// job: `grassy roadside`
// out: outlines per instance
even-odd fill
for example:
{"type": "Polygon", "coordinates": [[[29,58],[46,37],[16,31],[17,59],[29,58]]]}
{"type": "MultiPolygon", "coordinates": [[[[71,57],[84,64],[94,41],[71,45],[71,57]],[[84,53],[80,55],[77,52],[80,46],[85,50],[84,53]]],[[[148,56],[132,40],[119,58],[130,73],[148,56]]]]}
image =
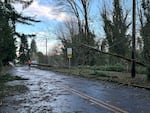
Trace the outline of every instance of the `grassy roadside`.
{"type": "MultiPolygon", "coordinates": [[[[132,79],[130,73],[123,72],[107,71],[103,71],[99,69],[93,68],[77,67],[72,67],[70,70],[66,68],[46,68],[56,72],[63,73],[68,75],[72,75],[76,76],[83,77],[91,79],[99,80],[104,81],[112,82],[124,85],[132,86],[136,87],[143,88],[150,90],[150,82],[148,81],[147,80],[147,76],[144,74],[136,74],[136,78],[132,79]]],[[[45,69],[44,67],[41,68],[45,69]]]]}
{"type": "Polygon", "coordinates": [[[4,84],[7,82],[15,80],[26,80],[26,79],[16,76],[12,76],[9,74],[0,74],[0,104],[2,104],[1,98],[2,99],[7,96],[11,95],[15,95],[17,93],[22,93],[28,90],[28,88],[27,87],[22,85],[11,86],[4,84]]]}

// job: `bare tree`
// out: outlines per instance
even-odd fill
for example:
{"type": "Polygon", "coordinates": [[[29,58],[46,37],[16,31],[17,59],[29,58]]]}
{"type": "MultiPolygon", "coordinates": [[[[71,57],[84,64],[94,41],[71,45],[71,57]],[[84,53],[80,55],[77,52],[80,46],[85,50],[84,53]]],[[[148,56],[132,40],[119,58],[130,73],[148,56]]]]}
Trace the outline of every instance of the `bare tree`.
{"type": "Polygon", "coordinates": [[[89,33],[89,23],[88,25],[89,16],[90,6],[92,2],[92,0],[65,0],[61,1],[63,0],[58,0],[57,4],[60,8],[61,5],[61,10],[64,9],[64,11],[68,12],[68,11],[74,15],[75,15],[75,16],[77,20],[78,25],[79,33],[82,33],[83,31],[83,24],[84,26],[84,31],[86,34],[89,33]],[[84,18],[82,23],[81,17],[82,18],[83,17],[84,18]]]}
{"type": "Polygon", "coordinates": [[[77,29],[78,29],[78,27],[74,19],[72,17],[69,21],[65,21],[64,24],[64,25],[66,28],[66,29],[70,36],[71,37],[79,33],[77,29]]]}
{"type": "Polygon", "coordinates": [[[84,19],[85,23],[84,27],[85,31],[85,34],[88,34],[89,32],[89,27],[88,23],[89,15],[88,11],[90,4],[91,0],[80,0],[82,4],[83,8],[84,19]]]}
{"type": "Polygon", "coordinates": [[[70,13],[74,14],[77,20],[79,32],[81,33],[82,31],[81,19],[80,14],[81,10],[75,0],[58,0],[57,2],[57,6],[60,7],[61,11],[62,9],[67,12],[69,11],[70,13]]]}
{"type": "MultiPolygon", "coordinates": [[[[89,19],[90,15],[89,14],[91,2],[93,0],[58,0],[57,5],[60,7],[62,11],[64,11],[69,12],[75,16],[75,18],[75,19],[69,20],[70,21],[65,22],[65,27],[64,26],[63,30],[66,29],[62,34],[62,36],[60,36],[62,42],[64,46],[63,51],[64,54],[67,51],[65,50],[67,47],[71,47],[73,48],[74,60],[75,65],[93,65],[95,61],[94,60],[94,54],[88,50],[84,48],[81,48],[80,44],[83,43],[93,46],[95,46],[95,39],[94,41],[95,36],[94,33],[90,32],[89,23],[89,19]],[[75,20],[76,18],[77,23],[75,20]],[[78,29],[78,31],[75,30],[78,29]],[[62,10],[63,8],[64,10],[62,10]],[[65,38],[64,36],[65,34],[65,38]],[[76,26],[77,25],[79,26],[76,26]]],[[[62,32],[62,28],[61,31],[62,32]]]]}

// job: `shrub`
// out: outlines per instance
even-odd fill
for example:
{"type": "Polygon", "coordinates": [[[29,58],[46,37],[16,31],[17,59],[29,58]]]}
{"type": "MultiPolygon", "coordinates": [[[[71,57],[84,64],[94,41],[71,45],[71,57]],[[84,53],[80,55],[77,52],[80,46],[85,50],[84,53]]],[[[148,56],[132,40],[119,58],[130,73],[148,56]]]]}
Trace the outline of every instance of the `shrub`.
{"type": "Polygon", "coordinates": [[[0,75],[0,83],[4,83],[4,82],[16,80],[28,80],[17,76],[12,76],[9,74],[3,74],[5,75],[0,75]]]}
{"type": "Polygon", "coordinates": [[[97,71],[89,75],[93,75],[95,77],[108,77],[105,73],[101,72],[97,72],[97,71]]]}
{"type": "Polygon", "coordinates": [[[114,71],[121,72],[125,71],[125,67],[124,66],[120,64],[115,64],[117,65],[113,65],[101,66],[101,68],[99,68],[100,70],[107,71],[114,71]]]}
{"type": "Polygon", "coordinates": [[[88,69],[95,70],[108,71],[113,71],[122,72],[126,71],[126,67],[121,64],[115,64],[117,65],[112,65],[98,66],[81,66],[77,68],[84,69],[88,69]]]}
{"type": "Polygon", "coordinates": [[[136,72],[140,74],[147,74],[147,69],[144,67],[139,66],[137,67],[136,68],[136,72]]]}
{"type": "Polygon", "coordinates": [[[150,65],[148,66],[147,67],[147,80],[150,81],[150,65]]]}

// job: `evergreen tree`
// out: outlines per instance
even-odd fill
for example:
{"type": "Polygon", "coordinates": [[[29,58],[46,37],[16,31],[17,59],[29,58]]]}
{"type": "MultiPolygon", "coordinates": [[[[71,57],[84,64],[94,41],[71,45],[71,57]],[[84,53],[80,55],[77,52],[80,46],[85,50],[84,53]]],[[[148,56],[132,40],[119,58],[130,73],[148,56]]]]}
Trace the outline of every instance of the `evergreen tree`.
{"type": "Polygon", "coordinates": [[[38,59],[38,63],[47,63],[45,61],[46,57],[45,54],[44,56],[42,52],[37,52],[38,59]]]}
{"type": "Polygon", "coordinates": [[[32,53],[37,53],[37,49],[36,42],[34,39],[32,39],[31,44],[30,51],[32,56],[34,54],[32,53]]]}
{"type": "Polygon", "coordinates": [[[29,51],[27,37],[23,34],[22,33],[20,46],[19,53],[19,58],[20,62],[24,64],[26,62],[30,59],[29,53],[31,53],[29,51]]]}
{"type": "Polygon", "coordinates": [[[30,51],[31,59],[36,60],[38,59],[36,58],[37,56],[37,50],[36,41],[33,39],[32,39],[30,47],[30,51]]]}
{"type": "Polygon", "coordinates": [[[6,5],[5,3],[0,1],[0,18],[1,16],[0,23],[0,33],[1,31],[0,36],[0,62],[4,65],[6,65],[8,61],[12,61],[15,57],[16,55],[15,50],[16,52],[15,42],[14,33],[14,29],[12,25],[12,21],[10,19],[10,12],[8,11],[10,7],[7,3],[6,5]]]}
{"type": "Polygon", "coordinates": [[[24,6],[22,7],[25,8],[29,6],[32,2],[33,0],[28,1],[18,0],[3,0],[5,1],[0,1],[0,18],[1,16],[0,23],[0,54],[0,64],[4,64],[3,65],[7,64],[8,61],[12,61],[16,56],[16,49],[15,44],[16,38],[14,37],[18,36],[22,36],[17,33],[16,30],[16,23],[19,23],[31,25],[33,21],[34,22],[40,22],[35,20],[31,17],[23,16],[22,14],[17,12],[12,4],[13,3],[20,3],[24,6]]]}
{"type": "Polygon", "coordinates": [[[150,1],[148,0],[143,0],[142,2],[143,12],[144,10],[144,15],[143,15],[145,19],[142,20],[141,25],[141,35],[143,39],[143,54],[146,64],[148,60],[149,64],[150,62],[150,48],[149,50],[150,46],[150,1]]]}
{"type": "Polygon", "coordinates": [[[144,13],[143,14],[141,13],[140,21],[141,23],[141,30],[140,30],[143,41],[143,56],[145,64],[147,64],[147,77],[150,82],[150,48],[149,50],[150,46],[150,1],[148,0],[142,0],[142,8],[141,12],[143,11],[144,13]]]}
{"type": "MultiPolygon", "coordinates": [[[[123,10],[122,8],[119,0],[114,0],[113,5],[114,3],[113,7],[114,5],[112,20],[110,19],[106,9],[106,7],[105,5],[102,13],[102,15],[101,13],[103,19],[104,25],[104,29],[106,36],[107,41],[109,46],[109,50],[111,53],[115,53],[119,55],[126,56],[127,51],[128,53],[129,44],[128,39],[126,35],[127,30],[130,24],[128,24],[126,23],[128,15],[128,13],[126,13],[125,17],[123,14],[123,10]]],[[[116,63],[116,62],[114,59],[113,61],[115,61],[114,63],[116,63]]],[[[112,61],[112,59],[110,60],[112,61]]]]}

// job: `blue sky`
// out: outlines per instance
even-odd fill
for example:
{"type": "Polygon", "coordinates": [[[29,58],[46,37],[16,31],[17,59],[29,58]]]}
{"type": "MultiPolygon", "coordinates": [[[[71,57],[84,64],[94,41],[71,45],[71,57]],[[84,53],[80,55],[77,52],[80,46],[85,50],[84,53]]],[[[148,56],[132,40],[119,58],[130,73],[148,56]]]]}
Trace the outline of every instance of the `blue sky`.
{"type": "MultiPolygon", "coordinates": [[[[32,16],[36,17],[34,18],[42,21],[40,23],[36,23],[31,26],[17,24],[17,31],[20,32],[30,34],[35,33],[33,34],[37,34],[36,40],[38,48],[38,50],[43,52],[44,54],[45,52],[45,37],[49,38],[48,39],[48,51],[52,51],[52,49],[58,47],[56,46],[60,45],[60,42],[55,34],[56,31],[59,23],[63,22],[71,16],[71,15],[65,12],[60,12],[56,14],[55,11],[55,0],[34,0],[34,1],[27,9],[23,10],[22,11],[21,6],[17,5],[16,8],[16,9],[24,14],[25,15],[32,16]]],[[[93,31],[96,33],[97,37],[101,38],[104,37],[104,34],[102,26],[102,21],[100,17],[100,12],[104,3],[104,1],[106,2],[106,5],[109,10],[113,10],[111,9],[112,5],[112,0],[93,0],[91,7],[90,14],[91,22],[90,26],[92,31],[93,31]]],[[[125,0],[123,1],[129,1],[127,2],[128,3],[124,2],[123,6],[126,8],[130,7],[132,3],[131,0],[125,0]]]]}

